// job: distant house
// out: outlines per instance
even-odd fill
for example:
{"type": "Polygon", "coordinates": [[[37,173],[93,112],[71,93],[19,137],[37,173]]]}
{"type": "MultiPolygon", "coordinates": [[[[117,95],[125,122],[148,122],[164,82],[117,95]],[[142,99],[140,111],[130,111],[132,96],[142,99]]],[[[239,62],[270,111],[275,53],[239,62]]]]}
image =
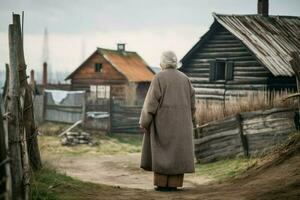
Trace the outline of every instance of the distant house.
{"type": "Polygon", "coordinates": [[[94,92],[98,98],[103,98],[114,97],[120,99],[129,100],[132,102],[143,101],[154,74],[152,70],[140,56],[135,52],[125,51],[125,44],[118,44],[118,50],[113,50],[109,49],[99,48],[94,52],[74,71],[65,80],[71,79],[71,86],[73,90],[81,90],[83,89],[89,91],[94,92]]]}
{"type": "Polygon", "coordinates": [[[195,45],[181,60],[182,64],[180,70],[186,74],[190,79],[196,90],[196,96],[198,99],[211,100],[224,100],[230,97],[236,97],[246,95],[253,91],[262,90],[272,90],[295,89],[296,85],[294,73],[289,63],[292,51],[300,53],[300,17],[292,16],[268,16],[268,1],[264,0],[258,0],[258,14],[250,15],[224,15],[213,13],[214,21],[210,28],[200,39],[195,45]]]}

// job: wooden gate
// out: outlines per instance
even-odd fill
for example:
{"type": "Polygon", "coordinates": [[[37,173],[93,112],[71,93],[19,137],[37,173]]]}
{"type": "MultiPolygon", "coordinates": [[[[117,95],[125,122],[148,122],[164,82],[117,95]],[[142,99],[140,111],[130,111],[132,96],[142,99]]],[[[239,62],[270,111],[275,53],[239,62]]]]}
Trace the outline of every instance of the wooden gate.
{"type": "Polygon", "coordinates": [[[86,98],[85,113],[83,126],[88,129],[96,129],[109,132],[110,128],[110,98],[99,98],[90,93],[87,93],[86,98]]]}
{"type": "Polygon", "coordinates": [[[139,127],[139,120],[142,107],[142,105],[127,105],[123,102],[121,101],[113,100],[111,104],[112,111],[111,112],[111,132],[116,133],[142,133],[142,131],[139,127]]]}

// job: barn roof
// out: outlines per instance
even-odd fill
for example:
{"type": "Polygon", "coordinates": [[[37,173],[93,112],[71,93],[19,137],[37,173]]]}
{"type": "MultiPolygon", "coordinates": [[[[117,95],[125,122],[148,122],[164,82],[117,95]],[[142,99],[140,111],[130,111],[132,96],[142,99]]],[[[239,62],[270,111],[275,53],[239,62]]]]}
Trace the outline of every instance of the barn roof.
{"type": "MultiPolygon", "coordinates": [[[[114,50],[101,48],[97,48],[97,49],[92,55],[96,53],[98,53],[104,57],[114,68],[126,77],[129,81],[136,82],[146,82],[151,81],[154,75],[154,73],[152,70],[142,58],[135,52],[114,50]]],[[[66,78],[66,80],[72,78],[73,74],[80,68],[84,65],[85,61],[74,71],[66,78]]]]}
{"type": "MultiPolygon", "coordinates": [[[[293,51],[300,54],[300,17],[292,16],[272,16],[264,17],[261,15],[227,15],[212,13],[215,20],[244,43],[262,64],[266,66],[274,76],[293,76],[294,73],[290,65],[289,60],[291,59],[291,55],[293,51]]],[[[194,51],[190,51],[181,61],[185,60],[188,55],[194,51]]],[[[192,48],[199,48],[199,45],[196,45],[192,48]]],[[[198,43],[202,43],[202,37],[198,43]]]]}

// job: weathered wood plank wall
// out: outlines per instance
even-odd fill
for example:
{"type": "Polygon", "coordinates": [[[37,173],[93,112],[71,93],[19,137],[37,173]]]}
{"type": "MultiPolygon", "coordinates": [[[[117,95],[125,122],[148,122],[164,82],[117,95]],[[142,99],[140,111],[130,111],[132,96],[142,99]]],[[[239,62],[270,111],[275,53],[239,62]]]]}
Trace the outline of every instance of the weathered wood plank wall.
{"type": "Polygon", "coordinates": [[[184,62],[180,70],[189,77],[196,91],[196,99],[221,100],[228,99],[228,97],[237,97],[246,96],[249,92],[253,91],[269,89],[279,89],[290,88],[295,89],[294,77],[289,78],[287,77],[281,77],[275,78],[269,70],[261,64],[242,42],[227,30],[219,24],[215,24],[212,31],[203,36],[205,40],[201,47],[194,52],[189,59],[184,62]],[[210,81],[210,67],[211,63],[217,59],[221,59],[233,62],[233,80],[228,80],[210,81]]]}
{"type": "Polygon", "coordinates": [[[241,114],[242,119],[242,128],[243,134],[248,142],[248,148],[249,154],[253,155],[263,153],[264,151],[268,151],[273,148],[277,144],[278,144],[287,138],[289,133],[296,132],[295,116],[296,114],[294,109],[272,109],[270,110],[254,112],[249,112],[241,114]]]}
{"type": "Polygon", "coordinates": [[[34,111],[34,115],[36,123],[38,123],[38,124],[42,122],[43,122],[44,110],[44,96],[42,95],[37,95],[35,96],[34,97],[33,101],[34,111]]]}
{"type": "Polygon", "coordinates": [[[115,101],[114,100],[112,104],[111,119],[111,132],[116,133],[141,133],[142,131],[139,127],[139,120],[142,107],[141,105],[127,105],[123,103],[115,101]]]}
{"type": "Polygon", "coordinates": [[[45,105],[44,112],[45,110],[44,116],[44,120],[48,121],[59,122],[70,123],[74,123],[82,119],[83,119],[83,113],[85,98],[85,93],[81,93],[69,94],[68,95],[60,104],[56,104],[53,98],[51,93],[45,92],[45,98],[44,107],[45,105]]]}
{"type": "Polygon", "coordinates": [[[239,155],[255,155],[270,151],[275,146],[288,138],[289,134],[297,131],[295,119],[296,119],[296,109],[279,108],[270,110],[249,112],[238,114],[235,116],[209,123],[195,129],[195,154],[198,162],[202,162],[203,163],[233,157],[239,155]]]}
{"type": "Polygon", "coordinates": [[[108,132],[110,128],[110,99],[104,99],[106,98],[100,99],[96,99],[90,98],[90,94],[86,94],[86,101],[84,115],[83,127],[87,129],[95,129],[108,132]]]}

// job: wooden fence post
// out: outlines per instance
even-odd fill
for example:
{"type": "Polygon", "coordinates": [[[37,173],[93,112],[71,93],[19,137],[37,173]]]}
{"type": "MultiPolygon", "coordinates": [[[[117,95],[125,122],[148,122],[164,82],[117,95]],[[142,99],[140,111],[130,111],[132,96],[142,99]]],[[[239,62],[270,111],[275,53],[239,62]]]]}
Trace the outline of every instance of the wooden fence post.
{"type": "Polygon", "coordinates": [[[111,136],[112,134],[112,127],[113,113],[114,99],[115,98],[110,96],[108,106],[109,119],[108,122],[108,132],[111,136]]]}
{"type": "MultiPolygon", "coordinates": [[[[24,158],[25,160],[29,158],[30,166],[35,170],[41,169],[41,160],[37,140],[37,132],[34,117],[33,103],[32,96],[33,93],[31,88],[27,81],[26,66],[24,55],[23,44],[23,38],[21,30],[20,15],[14,14],[13,17],[13,22],[17,30],[18,57],[19,79],[20,84],[21,98],[23,101],[23,106],[21,110],[22,116],[22,128],[24,129],[20,135],[24,135],[24,140],[27,143],[22,145],[23,147],[24,158]]],[[[29,185],[29,162],[28,165],[23,167],[26,169],[26,181],[25,185],[29,185]]],[[[23,164],[27,165],[27,160],[23,164]]]]}
{"type": "Polygon", "coordinates": [[[18,80],[20,85],[19,94],[19,108],[20,116],[19,120],[20,126],[21,151],[23,173],[23,181],[24,199],[27,200],[29,199],[30,187],[30,168],[28,152],[28,140],[27,134],[29,133],[28,129],[30,124],[31,117],[28,116],[28,110],[32,109],[30,104],[28,104],[27,86],[26,66],[24,56],[22,40],[21,26],[20,19],[20,15],[13,14],[13,26],[14,24],[16,35],[15,33],[16,38],[17,58],[17,63],[19,75],[19,79],[18,80]]]}
{"type": "Polygon", "coordinates": [[[239,112],[237,115],[236,113],[236,118],[238,125],[239,133],[242,145],[243,146],[244,156],[248,157],[249,155],[249,147],[247,138],[243,133],[242,120],[243,120],[241,115],[239,112]]]}
{"type": "Polygon", "coordinates": [[[16,200],[23,199],[23,172],[21,155],[20,138],[20,127],[19,120],[20,116],[19,105],[19,75],[17,63],[17,56],[18,52],[17,47],[17,41],[16,30],[15,25],[11,24],[9,26],[9,57],[10,61],[9,80],[9,84],[7,96],[7,105],[5,109],[8,114],[6,122],[7,123],[7,127],[9,143],[9,148],[11,160],[12,187],[12,195],[13,193],[12,199],[16,200]]]}
{"type": "Polygon", "coordinates": [[[5,131],[3,121],[1,105],[0,108],[0,175],[1,173],[0,180],[0,199],[6,200],[10,200],[11,198],[11,182],[10,163],[10,159],[8,156],[8,149],[7,136],[8,136],[5,131]]]}

